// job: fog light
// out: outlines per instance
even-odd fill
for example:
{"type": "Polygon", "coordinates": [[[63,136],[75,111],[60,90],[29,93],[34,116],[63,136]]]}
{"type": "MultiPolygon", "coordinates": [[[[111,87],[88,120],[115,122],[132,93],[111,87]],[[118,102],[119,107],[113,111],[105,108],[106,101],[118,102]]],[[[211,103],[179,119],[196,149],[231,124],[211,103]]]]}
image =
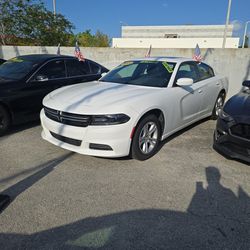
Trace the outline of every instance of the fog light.
{"type": "Polygon", "coordinates": [[[99,150],[113,151],[113,150],[109,145],[101,144],[90,143],[89,146],[90,149],[99,150]]]}
{"type": "Polygon", "coordinates": [[[225,131],[215,130],[215,137],[216,141],[222,136],[227,134],[225,131]]]}

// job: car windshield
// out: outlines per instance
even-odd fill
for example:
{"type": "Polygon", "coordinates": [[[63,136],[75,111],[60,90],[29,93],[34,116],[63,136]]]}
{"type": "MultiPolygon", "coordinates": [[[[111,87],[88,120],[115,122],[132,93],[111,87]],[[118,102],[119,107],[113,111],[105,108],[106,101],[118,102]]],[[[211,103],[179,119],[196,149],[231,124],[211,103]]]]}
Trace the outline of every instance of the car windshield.
{"type": "Polygon", "coordinates": [[[99,80],[105,82],[113,82],[123,84],[138,85],[142,86],[155,87],[167,87],[175,66],[175,63],[173,63],[162,61],[140,60],[142,61],[127,61],[123,63],[110,72],[99,80]]]}
{"type": "Polygon", "coordinates": [[[30,60],[26,60],[26,59],[20,57],[16,57],[7,61],[1,65],[0,66],[0,78],[7,79],[15,80],[19,80],[26,76],[37,64],[37,61],[30,60]]]}

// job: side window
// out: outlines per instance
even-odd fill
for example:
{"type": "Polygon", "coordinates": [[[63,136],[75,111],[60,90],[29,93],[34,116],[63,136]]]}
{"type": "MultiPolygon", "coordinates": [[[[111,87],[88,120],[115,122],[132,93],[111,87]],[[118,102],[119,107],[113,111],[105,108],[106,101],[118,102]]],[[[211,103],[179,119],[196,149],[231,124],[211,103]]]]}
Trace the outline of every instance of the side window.
{"type": "Polygon", "coordinates": [[[90,74],[90,70],[88,61],[87,60],[83,61],[79,61],[76,59],[66,59],[67,76],[69,77],[80,76],[90,74]]]}
{"type": "Polygon", "coordinates": [[[91,73],[94,74],[101,74],[101,67],[97,64],[94,63],[90,61],[89,62],[91,70],[91,73]]]}
{"type": "Polygon", "coordinates": [[[197,82],[199,79],[197,72],[196,67],[193,63],[184,63],[179,67],[176,77],[176,81],[181,78],[189,78],[193,79],[194,82],[197,82]]]}
{"type": "Polygon", "coordinates": [[[34,79],[42,78],[46,79],[47,78],[49,80],[61,78],[65,78],[66,76],[66,74],[64,60],[54,60],[52,61],[51,61],[46,64],[38,71],[34,77],[34,79]]]}
{"type": "Polygon", "coordinates": [[[199,70],[200,77],[200,81],[201,80],[207,79],[214,76],[214,72],[213,72],[212,68],[207,65],[203,63],[197,65],[199,70]]]}

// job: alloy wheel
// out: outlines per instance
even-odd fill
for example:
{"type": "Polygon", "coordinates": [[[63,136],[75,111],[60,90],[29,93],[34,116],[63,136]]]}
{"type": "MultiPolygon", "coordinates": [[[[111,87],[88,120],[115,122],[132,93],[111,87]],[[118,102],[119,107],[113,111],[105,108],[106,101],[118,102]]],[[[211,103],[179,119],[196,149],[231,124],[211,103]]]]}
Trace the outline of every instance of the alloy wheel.
{"type": "Polygon", "coordinates": [[[150,121],[145,124],[142,129],[139,136],[139,147],[142,153],[144,154],[148,154],[153,151],[157,143],[158,137],[158,130],[157,126],[154,122],[150,121]]]}
{"type": "Polygon", "coordinates": [[[215,108],[215,112],[216,116],[218,116],[220,111],[223,107],[224,102],[224,98],[220,95],[217,100],[216,103],[215,108]]]}

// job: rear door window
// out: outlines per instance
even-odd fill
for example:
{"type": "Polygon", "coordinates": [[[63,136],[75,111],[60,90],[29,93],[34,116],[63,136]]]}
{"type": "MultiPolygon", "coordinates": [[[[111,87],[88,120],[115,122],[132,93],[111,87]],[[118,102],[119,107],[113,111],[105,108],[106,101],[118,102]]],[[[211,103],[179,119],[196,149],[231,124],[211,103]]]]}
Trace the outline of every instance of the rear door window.
{"type": "Polygon", "coordinates": [[[70,77],[81,76],[90,74],[90,69],[89,64],[87,60],[83,61],[79,61],[76,59],[68,59],[66,60],[67,76],[70,77]]]}
{"type": "Polygon", "coordinates": [[[101,66],[93,62],[89,61],[90,67],[91,69],[91,73],[94,74],[101,74],[101,66]]]}

